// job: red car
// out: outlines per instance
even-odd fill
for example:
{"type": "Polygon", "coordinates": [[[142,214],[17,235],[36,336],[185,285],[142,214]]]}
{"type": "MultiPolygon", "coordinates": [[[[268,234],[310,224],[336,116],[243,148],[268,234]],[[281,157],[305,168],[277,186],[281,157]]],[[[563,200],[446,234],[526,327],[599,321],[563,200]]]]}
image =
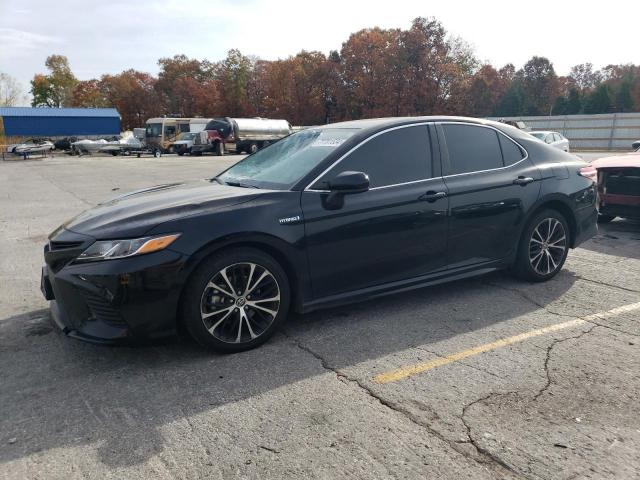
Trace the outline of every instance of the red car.
{"type": "Polygon", "coordinates": [[[627,154],[601,158],[591,163],[597,171],[597,179],[599,198],[599,222],[604,223],[609,222],[617,217],[640,219],[640,151],[627,154]]]}

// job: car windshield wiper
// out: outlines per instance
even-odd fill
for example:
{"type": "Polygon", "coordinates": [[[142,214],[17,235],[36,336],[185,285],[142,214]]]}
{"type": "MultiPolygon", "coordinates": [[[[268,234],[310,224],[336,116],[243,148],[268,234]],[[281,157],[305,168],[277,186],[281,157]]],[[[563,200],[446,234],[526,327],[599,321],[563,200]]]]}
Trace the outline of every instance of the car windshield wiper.
{"type": "MultiPolygon", "coordinates": [[[[260,187],[251,184],[243,183],[239,181],[235,181],[225,180],[227,181],[222,181],[225,184],[231,186],[246,188],[252,188],[259,189],[260,187]]],[[[221,180],[218,179],[218,181],[221,181],[221,180]]]]}

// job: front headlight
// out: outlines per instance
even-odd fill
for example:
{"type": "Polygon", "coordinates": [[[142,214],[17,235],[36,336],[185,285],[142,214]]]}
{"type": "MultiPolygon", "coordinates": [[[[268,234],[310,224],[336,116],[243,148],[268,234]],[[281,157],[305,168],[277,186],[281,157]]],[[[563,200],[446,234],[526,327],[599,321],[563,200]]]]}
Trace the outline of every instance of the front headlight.
{"type": "Polygon", "coordinates": [[[87,248],[83,253],[79,255],[76,261],[81,262],[123,258],[162,250],[167,247],[177,239],[181,234],[176,234],[120,240],[97,241],[87,248]]]}

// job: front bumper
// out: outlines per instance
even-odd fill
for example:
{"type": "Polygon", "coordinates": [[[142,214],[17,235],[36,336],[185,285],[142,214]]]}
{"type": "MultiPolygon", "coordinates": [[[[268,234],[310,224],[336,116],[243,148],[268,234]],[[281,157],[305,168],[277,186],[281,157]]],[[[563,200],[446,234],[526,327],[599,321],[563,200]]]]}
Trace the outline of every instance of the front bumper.
{"type": "Polygon", "coordinates": [[[51,313],[54,321],[66,335],[95,343],[126,343],[134,340],[158,338],[175,333],[177,308],[182,285],[185,279],[185,255],[167,249],[159,252],[123,259],[74,264],[70,262],[61,267],[59,263],[51,262],[47,246],[44,253],[48,264],[42,268],[41,289],[46,299],[50,301],[51,313]]]}

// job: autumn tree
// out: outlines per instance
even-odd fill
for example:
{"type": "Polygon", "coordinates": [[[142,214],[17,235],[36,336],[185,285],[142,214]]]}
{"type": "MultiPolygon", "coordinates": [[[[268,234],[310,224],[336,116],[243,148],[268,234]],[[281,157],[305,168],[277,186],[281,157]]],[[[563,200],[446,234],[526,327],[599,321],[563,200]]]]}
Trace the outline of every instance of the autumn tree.
{"type": "Polygon", "coordinates": [[[102,90],[100,81],[96,79],[90,79],[92,80],[79,81],[72,92],[71,102],[71,106],[75,107],[96,108],[102,108],[110,106],[102,90]]]}
{"type": "Polygon", "coordinates": [[[274,62],[267,61],[256,58],[251,59],[253,66],[250,72],[250,76],[247,83],[246,88],[247,101],[249,106],[249,110],[253,112],[256,116],[263,117],[271,116],[271,107],[273,103],[271,88],[273,80],[271,76],[274,62]]]}
{"type": "Polygon", "coordinates": [[[506,117],[513,116],[640,111],[640,66],[630,64],[609,65],[597,71],[590,63],[575,65],[567,76],[558,77],[550,59],[535,56],[519,69],[510,63],[499,69],[489,64],[480,65],[472,48],[461,38],[449,35],[437,18],[415,18],[408,29],[367,28],[351,34],[340,49],[329,53],[303,51],[287,58],[271,61],[245,55],[236,49],[230,50],[225,59],[215,62],[178,55],[158,60],[159,72],[157,77],[133,70],[92,80],[76,81],[64,56],[52,55],[47,60],[48,74],[37,74],[32,81],[33,105],[46,106],[72,105],[89,107],[116,106],[121,113],[125,127],[141,125],[151,115],[212,116],[257,116],[287,119],[294,124],[311,125],[342,120],[388,116],[444,114],[506,117]]]}
{"type": "Polygon", "coordinates": [[[20,85],[13,77],[0,71],[0,107],[7,107],[16,106],[26,99],[25,98],[20,85]]]}
{"type": "Polygon", "coordinates": [[[404,114],[421,115],[433,113],[441,96],[440,86],[442,66],[447,63],[445,59],[448,51],[446,39],[446,31],[440,22],[433,18],[424,18],[420,17],[413,20],[410,28],[402,34],[402,44],[406,52],[406,58],[407,66],[404,85],[408,88],[404,95],[406,107],[404,114]]]}
{"type": "Polygon", "coordinates": [[[504,93],[499,75],[493,66],[487,64],[482,66],[471,78],[466,97],[467,104],[464,113],[475,116],[488,116],[492,114],[496,108],[497,103],[504,93]]]}
{"type": "Polygon", "coordinates": [[[517,72],[517,76],[521,82],[524,101],[523,113],[527,115],[548,115],[551,111],[552,103],[556,96],[558,86],[557,83],[557,77],[553,65],[547,58],[543,57],[534,56],[526,63],[521,70],[517,72]]]}
{"type": "Polygon", "coordinates": [[[32,106],[63,107],[72,105],[72,99],[73,91],[78,81],[71,70],[67,57],[62,55],[50,55],[45,62],[45,66],[49,70],[49,74],[36,74],[31,82],[32,106]]]}
{"type": "Polygon", "coordinates": [[[252,74],[253,65],[250,58],[243,55],[238,49],[232,49],[228,53],[226,58],[217,65],[216,74],[216,78],[218,81],[220,97],[220,108],[224,113],[225,116],[250,116],[254,113],[248,100],[247,90],[252,74]]]}
{"type": "Polygon", "coordinates": [[[206,60],[202,61],[190,58],[185,55],[176,55],[171,58],[163,58],[158,61],[160,68],[156,88],[162,100],[166,113],[182,116],[189,116],[212,115],[217,109],[218,90],[215,84],[215,65],[206,60]]]}
{"type": "Polygon", "coordinates": [[[573,66],[570,71],[569,77],[573,82],[574,86],[580,91],[592,90],[594,88],[602,81],[602,72],[593,70],[593,65],[590,63],[584,63],[573,66]]]}
{"type": "Polygon", "coordinates": [[[372,29],[365,29],[351,35],[343,45],[340,54],[342,61],[342,68],[345,109],[348,118],[363,118],[389,115],[392,111],[399,112],[402,108],[402,103],[405,97],[404,92],[404,86],[408,79],[400,78],[402,73],[406,73],[402,68],[402,57],[399,50],[401,31],[397,29],[384,30],[377,27],[372,29]]]}
{"type": "Polygon", "coordinates": [[[121,116],[121,122],[123,129],[130,129],[143,126],[148,118],[158,116],[162,113],[162,107],[158,102],[156,87],[157,80],[149,74],[133,70],[128,70],[116,75],[104,75],[100,81],[100,88],[108,105],[116,108],[121,116]]]}
{"type": "MultiPolygon", "coordinates": [[[[323,53],[302,51],[294,57],[265,64],[256,64],[254,76],[257,80],[259,71],[262,79],[259,83],[263,85],[260,111],[271,117],[283,118],[300,125],[309,125],[325,123],[328,116],[328,109],[332,101],[332,73],[331,66],[323,53]]],[[[249,84],[251,93],[255,91],[254,81],[249,84]]]]}

